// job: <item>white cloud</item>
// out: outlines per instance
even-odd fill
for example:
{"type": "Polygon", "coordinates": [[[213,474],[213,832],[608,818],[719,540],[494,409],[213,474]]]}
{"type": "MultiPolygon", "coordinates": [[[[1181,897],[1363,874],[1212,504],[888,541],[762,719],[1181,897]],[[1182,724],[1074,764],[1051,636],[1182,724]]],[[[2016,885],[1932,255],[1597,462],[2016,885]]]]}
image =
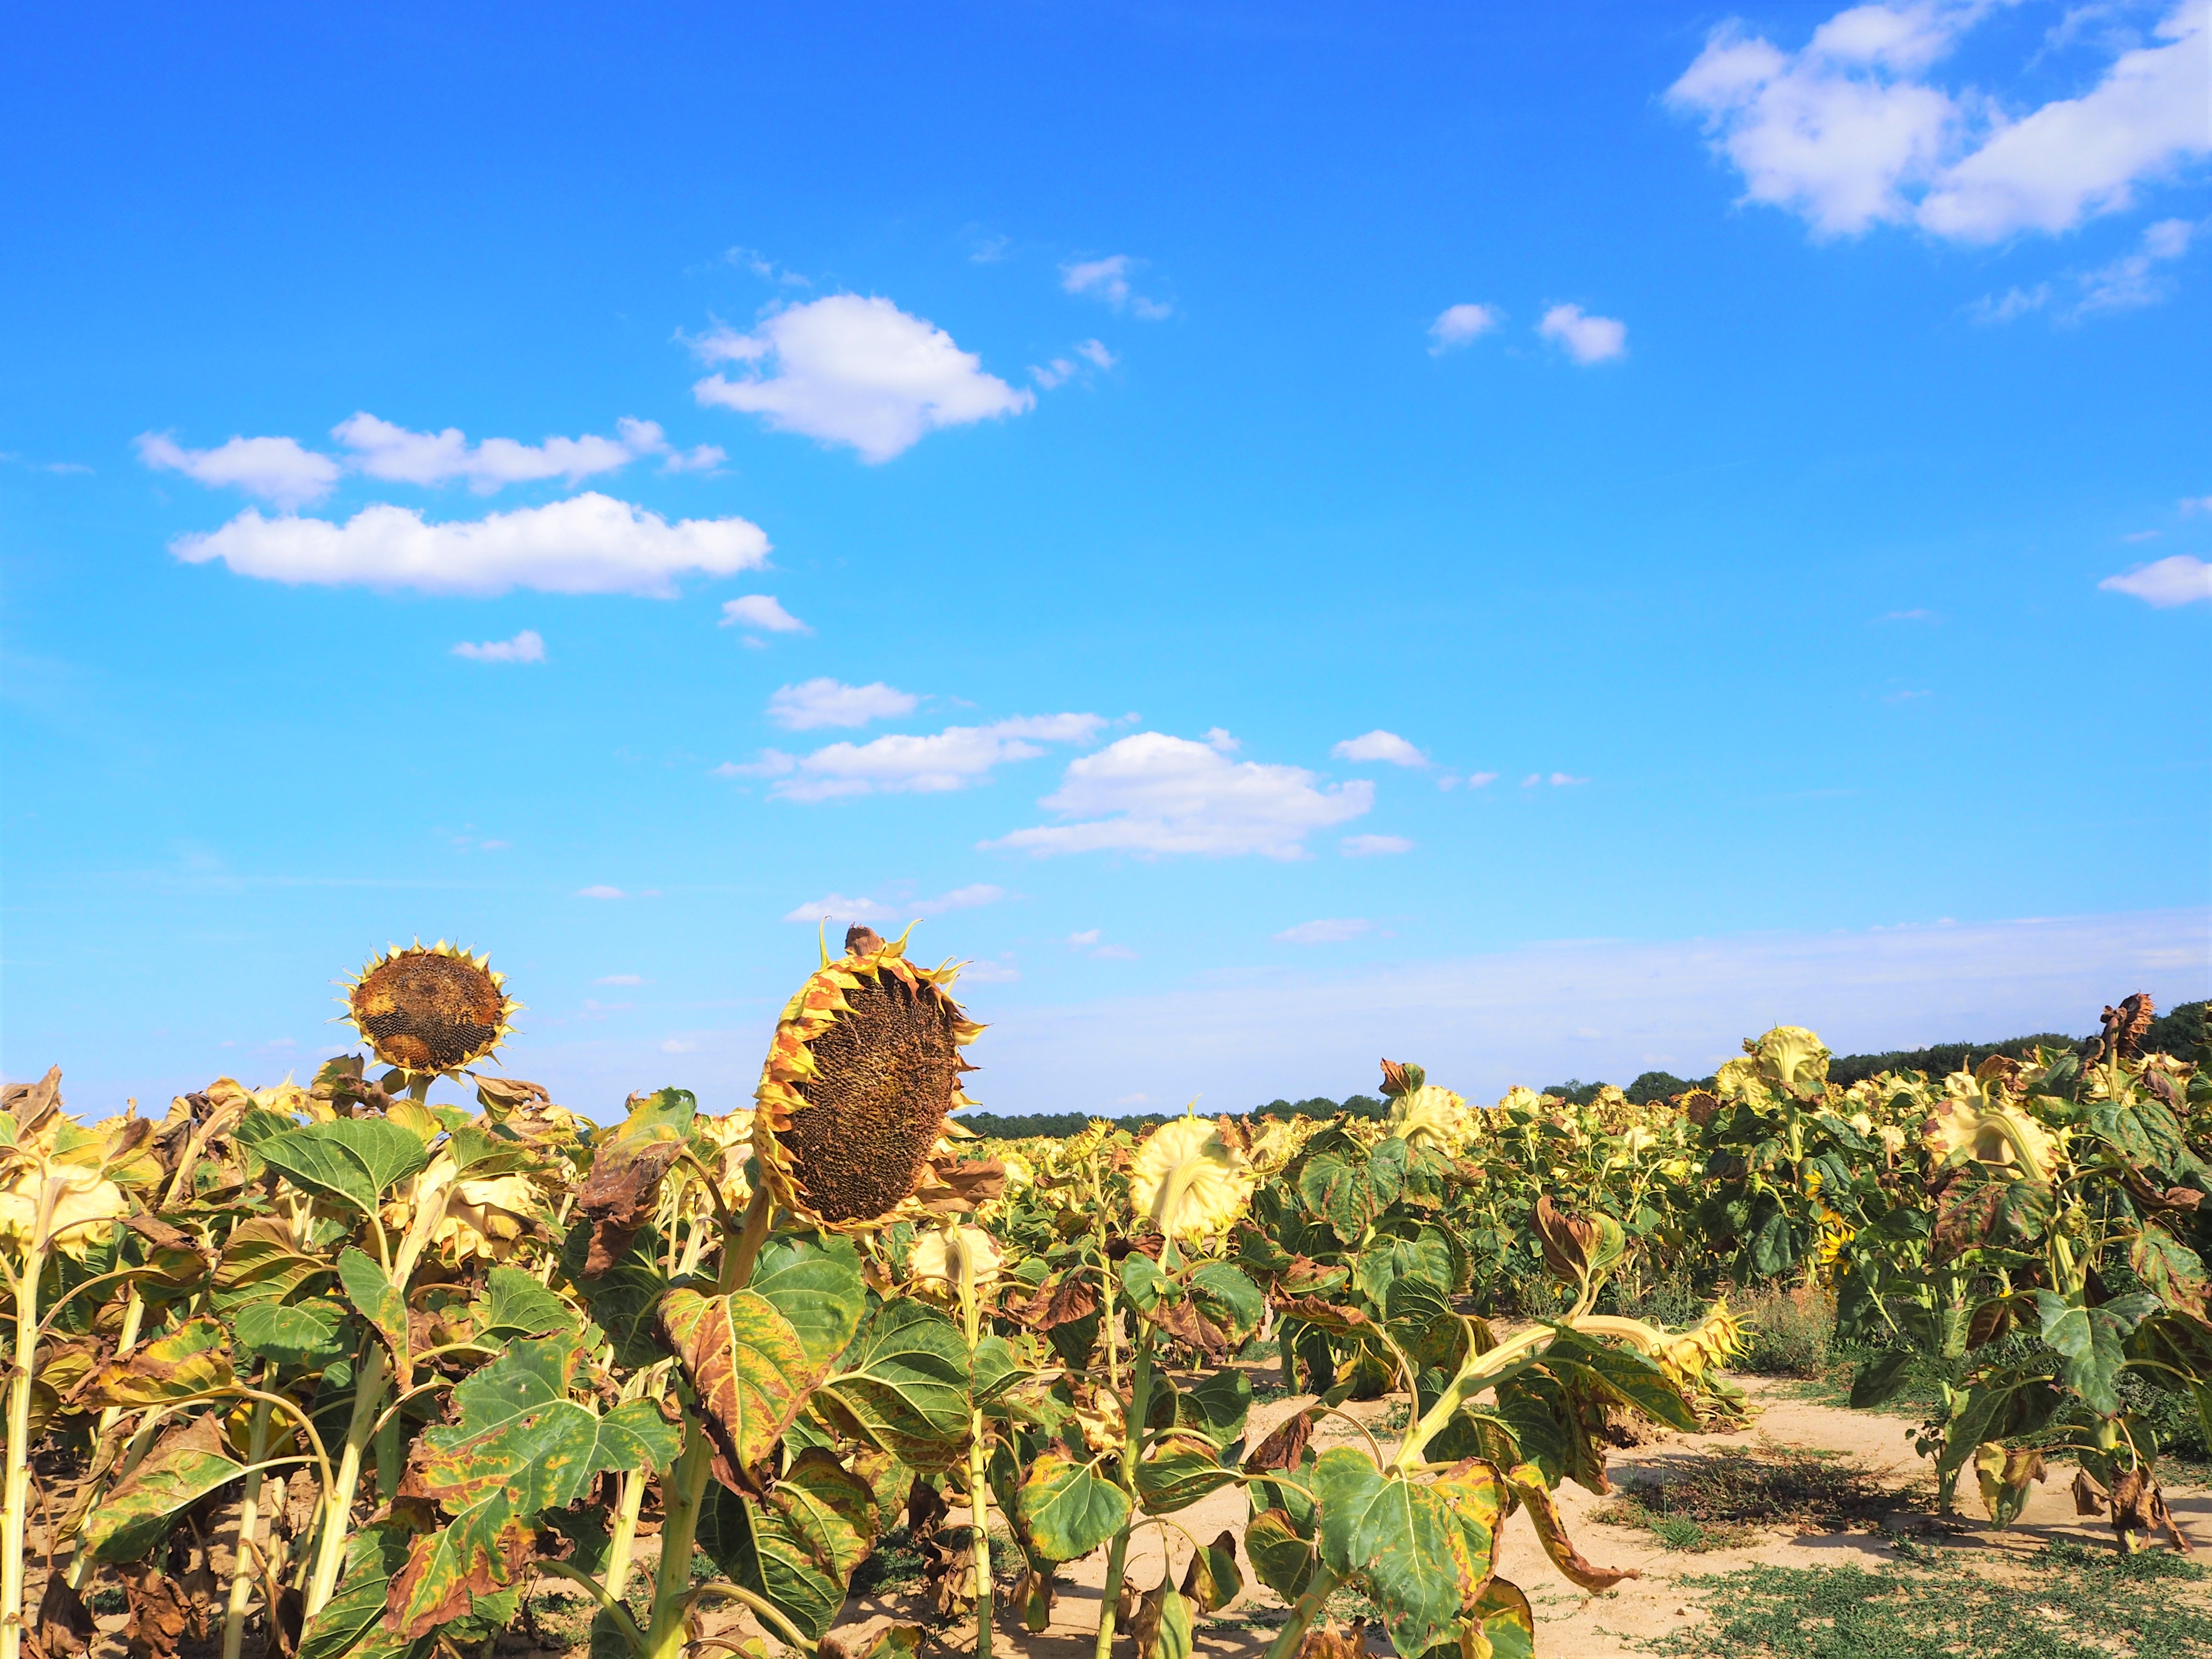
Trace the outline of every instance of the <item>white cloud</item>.
{"type": "Polygon", "coordinates": [[[626,896],[623,890],[614,886],[604,884],[596,884],[578,890],[574,896],[596,900],[617,900],[626,896]]]}
{"type": "Polygon", "coordinates": [[[1130,948],[1121,945],[1109,944],[1101,946],[1090,953],[1094,959],[1127,961],[1139,960],[1138,953],[1130,948]]]}
{"type": "Polygon", "coordinates": [[[742,626],[772,632],[811,633],[810,628],[788,613],[774,596],[756,594],[739,597],[725,602],[720,627],[742,626]]]}
{"type": "Polygon", "coordinates": [[[1498,780],[1499,774],[1492,772],[1478,772],[1469,775],[1466,781],[1467,787],[1472,789],[1484,787],[1498,780]]]}
{"type": "Polygon", "coordinates": [[[2206,63],[2207,0],[2181,0],[2154,30],[2160,45],[2123,50],[2081,96],[2050,101],[2014,120],[1995,99],[1945,90],[1923,77],[1969,28],[1997,9],[1980,0],[1916,0],[1916,3],[1856,5],[1828,19],[1799,52],[1784,52],[1734,19],[1720,27],[1667,97],[1680,111],[1700,117],[1716,145],[1744,175],[1747,199],[1794,210],[1823,235],[1857,234],[1877,223],[1913,222],[1937,236],[1985,244],[2027,229],[2057,233],[2132,203],[2135,186],[2212,149],[2204,112],[2212,86],[2206,63]]]}
{"type": "Polygon", "coordinates": [[[1553,787],[1563,787],[1583,784],[1589,781],[1589,778],[1574,776],[1560,771],[1555,771],[1547,775],[1540,773],[1532,773],[1522,779],[1522,787],[1525,788],[1536,787],[1548,782],[1553,787]]]}
{"type": "Polygon", "coordinates": [[[2176,555],[2103,580],[2099,585],[2100,589],[2129,594],[2159,608],[2169,608],[2212,598],[2212,566],[2191,556],[2176,555]]]}
{"type": "Polygon", "coordinates": [[[1998,298],[1984,297],[1968,309],[1975,321],[1988,324],[2009,322],[2027,314],[2048,310],[2060,321],[2073,322],[2097,313],[2136,308],[2158,303],[2170,296],[2173,285],[2160,267],[2183,257],[2199,228],[2186,219],[2166,219],[2147,227],[2138,249],[2100,266],[2064,273],[2062,279],[2070,297],[2062,300],[2059,284],[2047,280],[2025,289],[2015,285],[1998,298]]]}
{"type": "Polygon", "coordinates": [[[1478,303],[1462,303],[1449,307],[1436,318],[1429,331],[1432,339],[1431,354],[1436,355],[1467,344],[1502,325],[1505,315],[1498,307],[1478,303]]]}
{"type": "Polygon", "coordinates": [[[787,730],[807,730],[827,726],[858,727],[877,719],[896,718],[909,714],[919,705],[919,696],[878,682],[861,686],[847,685],[831,678],[823,677],[775,690],[768,702],[769,718],[787,730]]]}
{"type": "Polygon", "coordinates": [[[1123,738],[1067,766],[1060,787],[1039,803],[1068,822],[1022,830],[982,845],[1045,855],[1105,850],[1225,855],[1252,854],[1281,859],[1303,857],[1304,836],[1365,813],[1373,805],[1373,785],[1364,780],[1322,787],[1316,775],[1297,767],[1233,761],[1213,744],[1145,732],[1123,738]]]}
{"type": "Polygon", "coordinates": [[[169,434],[148,433],[136,440],[142,460],[147,466],[180,472],[205,485],[237,488],[289,509],[326,496],[339,478],[341,469],[332,459],[305,449],[290,437],[234,437],[212,450],[190,450],[179,447],[169,434]]]}
{"type": "Polygon", "coordinates": [[[2181,511],[2186,515],[2198,512],[2212,513],[2212,495],[2197,498],[2185,498],[2179,504],[2181,511]]]}
{"type": "Polygon", "coordinates": [[[642,976],[635,974],[620,974],[598,977],[593,981],[595,985],[615,987],[632,987],[640,986],[651,982],[642,976]]]}
{"type": "Polygon", "coordinates": [[[1008,963],[985,959],[969,963],[961,969],[961,981],[967,983],[985,984],[1011,983],[1019,981],[1023,975],[1018,969],[1008,963]]]}
{"type": "Polygon", "coordinates": [[[1626,325],[1618,319],[1588,314],[1575,304],[1561,304],[1548,308],[1539,325],[1539,335],[1559,343],[1578,364],[1589,365],[1622,356],[1626,350],[1626,325]]]}
{"type": "Polygon", "coordinates": [[[739,517],[670,522],[652,513],[592,491],[562,501],[467,521],[427,524],[418,511],[390,505],[369,506],[343,524],[289,515],[271,520],[250,508],[214,532],[184,536],[170,544],[173,554],[189,563],[221,558],[237,574],[295,583],[356,583],[451,595],[487,596],[520,586],[564,594],[620,592],[672,599],[678,574],[728,575],[764,563],[770,544],[759,527],[739,517]]]}
{"type": "Polygon", "coordinates": [[[1060,266],[1062,289],[1069,294],[1097,299],[1118,312],[1126,309],[1142,319],[1157,320],[1172,315],[1172,305],[1136,294],[1128,279],[1142,263],[1125,255],[1115,255],[1095,260],[1067,262],[1060,266]]]}
{"type": "Polygon", "coordinates": [[[1386,730],[1376,729],[1357,738],[1339,742],[1330,750],[1334,757],[1356,762],[1382,762],[1402,767],[1420,767],[1428,764],[1427,756],[1405,739],[1386,730]]]}
{"type": "Polygon", "coordinates": [[[1085,358],[1098,369],[1104,370],[1112,368],[1118,360],[1114,353],[1096,337],[1079,342],[1074,349],[1078,355],[1085,358]]]}
{"type": "MultiPolygon", "coordinates": [[[[350,451],[349,466],[367,476],[387,481],[427,485],[462,479],[483,494],[511,483],[561,477],[572,486],[590,476],[617,470],[641,456],[673,453],[658,423],[625,417],[617,422],[617,436],[550,437],[536,447],[502,438],[488,439],[471,447],[460,429],[449,427],[440,433],[414,432],[362,410],[333,428],[332,435],[350,451]]],[[[710,465],[722,458],[718,450],[702,462],[698,451],[691,457],[675,457],[679,467],[710,465]]]]}
{"type": "Polygon", "coordinates": [[[929,917],[995,903],[1006,897],[1006,890],[990,884],[973,884],[931,898],[884,903],[865,897],[849,897],[836,893],[795,907],[782,918],[788,922],[812,922],[823,917],[846,921],[874,921],[929,917]]]}
{"type": "Polygon", "coordinates": [[[1056,356],[1042,367],[1032,367],[1030,372],[1039,386],[1047,390],[1053,389],[1081,374],[1085,363],[1099,370],[1110,369],[1119,359],[1100,341],[1092,337],[1079,343],[1073,348],[1073,356],[1056,356]]]}
{"type": "Polygon", "coordinates": [[[672,1054],[696,1052],[699,1045],[693,1041],[671,1038],[663,1041],[659,1046],[662,1053],[672,1054]]]}
{"type": "Polygon", "coordinates": [[[870,463],[887,462],[932,430],[1025,412],[1035,406],[1035,396],[982,371],[978,355],[960,350],[949,333],[881,298],[836,295],[774,313],[749,335],[720,328],[696,346],[705,361],[744,364],[751,372],[735,380],[719,372],[699,380],[694,389],[699,401],[761,415],[770,426],[853,447],[870,463]]]}
{"type": "Polygon", "coordinates": [[[1403,837],[1385,835],[1370,834],[1344,837],[1340,843],[1340,849],[1343,856],[1354,858],[1403,854],[1411,850],[1415,844],[1410,840],[1403,837]]]}
{"type": "Polygon", "coordinates": [[[956,790],[985,780],[998,764],[1036,757],[1046,752],[1039,743],[1081,743],[1091,738],[1106,722],[1094,714],[1069,714],[1035,717],[1018,717],[975,727],[953,726],[932,735],[888,735],[859,745],[847,741],[831,744],[799,758],[770,792],[780,798],[805,802],[877,793],[932,793],[956,790]]]}
{"type": "Polygon", "coordinates": [[[462,641],[452,647],[452,654],[472,660],[507,663],[541,663],[546,659],[543,638],[534,630],[524,629],[511,640],[478,643],[462,641]]]}
{"type": "Polygon", "coordinates": [[[1273,935],[1275,941],[1309,945],[1344,942],[1370,931],[1371,924],[1364,919],[1322,919],[1292,927],[1273,935]]]}
{"type": "Polygon", "coordinates": [[[1097,946],[1102,936],[1101,929],[1094,927],[1071,933],[1064,941],[1067,945],[1077,947],[1097,946]]]}

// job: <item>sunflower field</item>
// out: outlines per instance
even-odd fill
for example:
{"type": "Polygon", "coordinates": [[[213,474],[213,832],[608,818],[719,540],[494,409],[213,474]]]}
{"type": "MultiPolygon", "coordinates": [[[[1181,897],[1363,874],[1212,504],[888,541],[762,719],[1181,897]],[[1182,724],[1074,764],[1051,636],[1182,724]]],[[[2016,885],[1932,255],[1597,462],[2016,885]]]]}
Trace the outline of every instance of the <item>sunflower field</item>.
{"type": "Polygon", "coordinates": [[[1185,1116],[1136,1136],[1105,1120],[1065,1140],[984,1141],[960,1126],[969,1022],[940,969],[859,927],[784,1009],[750,1109],[710,1117],[681,1089],[638,1095],[604,1128],[488,1064],[516,1006],[483,960],[440,944],[376,957],[347,992],[365,1053],[328,1062],[307,1086],[216,1081],[155,1117],[72,1115],[54,1073],[0,1100],[0,1333],[9,1342],[0,1659],[62,1659],[101,1644],[94,1605],[116,1608],[131,1659],[486,1659],[548,1584],[584,1609],[590,1659],[781,1652],[890,1659],[937,1647],[980,1654],[1047,1627],[1071,1564],[1103,1554],[1096,1659],[1188,1659],[1199,1622],[1246,1598],[1271,1610],[1268,1659],[1358,1653],[1329,1620],[1331,1598],[1355,1592],[1398,1655],[1471,1659],[1535,1651],[1528,1598],[1494,1570],[1504,1529],[1525,1525],[1572,1583],[1603,1590],[1622,1576],[1583,1558],[1554,1503],[1563,1481],[1604,1491],[1607,1450],[1632,1418],[1692,1431],[1743,1416],[1725,1367],[1746,1334],[1726,1297],[1769,1285],[1820,1287],[1860,1354],[1851,1403],[1876,1407],[1933,1361],[1949,1379],[1918,1437],[1948,1506],[1961,1480],[2000,1525],[2062,1455],[2082,1512],[2107,1513],[2121,1552],[2174,1526],[2156,1472],[2177,1421],[2211,1439],[2212,1086],[2191,1065],[2141,1052],[2150,1004],[2127,998],[2090,1044],[1938,1076],[1887,1073],[1840,1088],[1812,1031],[1770,1030],[1702,1090],[1642,1105],[1610,1089],[1583,1106],[1522,1090],[1476,1108],[1407,1063],[1383,1062],[1386,1120],[1185,1116]],[[916,1620],[853,1625],[854,1578],[896,1528],[921,1565],[916,1620]],[[1243,1527],[1201,1538],[1176,1517],[1218,1493],[1235,1495],[1243,1527]],[[1247,1436],[1256,1375],[1297,1407],[1265,1436],[1247,1436]],[[1133,1583],[1131,1543],[1152,1528],[1170,1570],[1133,1583]],[[1381,1436],[1344,1407],[1389,1396],[1403,1422],[1381,1436]],[[440,1079],[473,1092],[473,1110],[428,1099],[440,1079]]]}

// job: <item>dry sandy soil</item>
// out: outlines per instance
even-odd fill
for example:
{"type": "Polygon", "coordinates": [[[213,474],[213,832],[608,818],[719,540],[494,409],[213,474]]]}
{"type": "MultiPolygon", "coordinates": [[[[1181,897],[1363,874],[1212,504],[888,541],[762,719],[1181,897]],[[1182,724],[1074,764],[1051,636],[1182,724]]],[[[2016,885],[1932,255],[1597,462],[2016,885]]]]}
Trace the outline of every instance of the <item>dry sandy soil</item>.
{"type": "MultiPolygon", "coordinates": [[[[1601,1566],[1636,1568],[1643,1575],[1596,1595],[1573,1586],[1549,1562],[1524,1516],[1508,1522],[1498,1571],[1526,1591],[1537,1614],[1537,1651],[1542,1659],[1609,1659],[1641,1651],[1633,1644],[1700,1623],[1698,1600],[1680,1580],[1758,1565],[1808,1567],[1855,1561],[1871,1570],[1898,1558],[1882,1528],[1931,1547],[1995,1552],[1990,1565],[2035,1554],[2062,1535],[2109,1551],[2113,1537],[2106,1521],[2075,1516],[2066,1470],[2034,1489],[2022,1518],[2003,1531],[1975,1523],[1981,1513],[1971,1473],[1962,1483],[1960,1515],[1936,1522],[1930,1464],[1912,1452],[1908,1425],[1901,1418],[1828,1407],[1795,1398],[1793,1388],[1741,1378],[1758,1414],[1747,1429],[1731,1435],[1691,1435],[1659,1431],[1653,1443],[1613,1453],[1607,1468],[1619,1486],[1720,1447],[1752,1451],[1796,1447],[1838,1453],[1903,1498],[1879,1527],[1832,1533],[1772,1526],[1741,1547],[1691,1553],[1668,1550],[1644,1527],[1601,1523],[1593,1515],[1613,1503],[1569,1482],[1557,1494],[1564,1520],[1586,1559],[1601,1566]]],[[[1001,1659],[1091,1659],[1104,1576],[1104,1552],[1062,1570],[1066,1583],[1047,1632],[1032,1637],[1002,1613],[994,1649],[1001,1659]]],[[[1246,1562],[1247,1595],[1199,1629],[1199,1651],[1218,1659],[1255,1659],[1273,1636],[1281,1601],[1255,1582],[1246,1562]]],[[[1231,1487],[1175,1516],[1195,1536],[1209,1540],[1224,1528],[1240,1532],[1247,1514],[1242,1492],[1231,1487]]],[[[2168,1501],[2181,1526],[2201,1545],[2212,1545],[2212,1492],[2168,1486],[2168,1501]]],[[[1146,1589],[1161,1577],[1161,1528],[1145,1527],[1132,1543],[1130,1577],[1146,1589]]],[[[1248,1437],[1252,1443],[1311,1399],[1283,1395],[1255,1406],[1248,1437]]],[[[921,1620],[911,1601],[894,1596],[848,1604],[848,1624],[878,1617],[921,1620]]],[[[1354,1432],[1340,1422],[1324,1418],[1317,1445],[1354,1432]]],[[[1391,1408],[1389,1401],[1350,1408],[1363,1417],[1381,1418],[1391,1408]]],[[[1188,1559],[1188,1545],[1174,1540],[1177,1574],[1188,1559]]],[[[1372,1632],[1370,1646],[1389,1651],[1372,1632]]]]}

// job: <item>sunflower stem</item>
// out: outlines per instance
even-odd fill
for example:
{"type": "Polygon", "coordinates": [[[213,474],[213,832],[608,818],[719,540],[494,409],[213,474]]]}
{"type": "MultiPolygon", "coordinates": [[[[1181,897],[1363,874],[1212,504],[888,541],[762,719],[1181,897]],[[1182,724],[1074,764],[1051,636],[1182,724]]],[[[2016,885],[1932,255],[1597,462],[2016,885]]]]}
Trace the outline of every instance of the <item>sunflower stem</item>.
{"type": "MultiPolygon", "coordinates": [[[[251,1564],[256,1551],[261,1491],[265,1474],[258,1471],[246,1478],[241,1498],[234,1553],[234,1577],[226,1609],[222,1638],[222,1659],[240,1659],[246,1621],[251,1605],[255,1575],[251,1564]]],[[[271,1408],[266,1401],[256,1401],[249,1431],[249,1462],[258,1465],[266,1458],[271,1408]]],[[[276,1367],[264,1362],[261,1379],[264,1387],[270,1382],[276,1367]]]]}
{"type": "Polygon", "coordinates": [[[380,1411],[389,1368],[386,1352],[379,1337],[367,1336],[360,1365],[349,1431],[334,1485],[325,1492],[322,1529],[315,1564],[305,1602],[305,1616],[311,1620],[332,1595],[344,1559],[352,1503],[359,1483],[363,1454],[380,1411]]]}
{"type": "Polygon", "coordinates": [[[1120,1480],[1130,1506],[1130,1517],[1117,1532],[1111,1546],[1094,1659],[1110,1659],[1118,1600],[1125,1575],[1128,1542],[1135,1522],[1136,1472],[1140,1462],[1152,1393],[1154,1327],[1146,1322],[1140,1331],[1133,1358],[1132,1401],[1127,1414],[1120,1480]]]}
{"type": "Polygon", "coordinates": [[[32,1235],[35,1242],[25,1251],[21,1270],[15,1280],[15,1343],[9,1383],[4,1521],[0,1527],[0,1659],[19,1659],[24,1632],[24,1558],[29,1498],[30,1419],[38,1325],[37,1293],[46,1255],[42,1238],[52,1208],[51,1197],[44,1199],[32,1235]]]}

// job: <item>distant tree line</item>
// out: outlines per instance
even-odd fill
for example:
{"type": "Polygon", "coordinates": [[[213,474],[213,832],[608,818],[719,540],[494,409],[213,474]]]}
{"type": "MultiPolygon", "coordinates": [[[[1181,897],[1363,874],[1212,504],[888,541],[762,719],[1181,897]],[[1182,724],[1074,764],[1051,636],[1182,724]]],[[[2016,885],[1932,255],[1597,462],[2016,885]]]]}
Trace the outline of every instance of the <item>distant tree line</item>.
{"type": "MultiPolygon", "coordinates": [[[[2038,1048],[2075,1047],[2087,1039],[2047,1032],[1990,1043],[1949,1042],[1917,1049],[1838,1056],[1830,1062],[1829,1078],[1844,1087],[1881,1072],[1911,1070],[1942,1077],[1996,1054],[2023,1059],[2038,1048]]],[[[2212,1003],[2203,1000],[2180,1005],[2154,1019],[2144,1040],[2145,1053],[2165,1053],[2199,1065],[2212,1064],[2212,1003]]],[[[970,1110],[958,1120],[978,1134],[999,1138],[1068,1137],[1082,1130],[1094,1115],[1074,1112],[1005,1115],[970,1110]]],[[[1375,1120],[1387,1116],[1387,1103],[1361,1093],[1340,1100],[1320,1097],[1295,1101],[1279,1098],[1252,1109],[1253,1117],[1328,1117],[1340,1112],[1375,1120]]],[[[1623,1089],[1629,1101],[1642,1104],[1714,1084],[1713,1077],[1687,1079],[1654,1069],[1642,1073],[1623,1089]]],[[[1572,1078],[1539,1091],[1582,1104],[1588,1104],[1606,1085],[1572,1078]]],[[[1120,1118],[1116,1121],[1134,1131],[1155,1127],[1180,1114],[1152,1113],[1120,1118]]]]}

